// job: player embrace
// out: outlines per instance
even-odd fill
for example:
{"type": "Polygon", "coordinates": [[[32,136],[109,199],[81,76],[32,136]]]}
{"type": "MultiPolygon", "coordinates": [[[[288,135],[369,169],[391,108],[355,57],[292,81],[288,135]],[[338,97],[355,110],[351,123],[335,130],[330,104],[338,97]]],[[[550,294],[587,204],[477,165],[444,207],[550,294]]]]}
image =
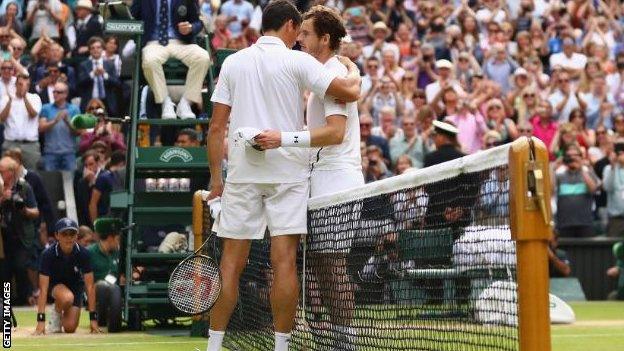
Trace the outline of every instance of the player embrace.
{"type": "MultiPolygon", "coordinates": [[[[359,122],[357,106],[355,102],[346,103],[338,102],[330,96],[322,96],[313,92],[309,96],[307,107],[307,119],[309,131],[266,131],[256,137],[256,141],[262,148],[287,147],[311,147],[311,164],[310,193],[312,197],[335,193],[363,185],[364,181],[361,165],[359,122]]],[[[352,314],[354,310],[354,290],[347,271],[347,256],[353,237],[353,230],[346,230],[350,223],[334,223],[332,233],[309,233],[308,245],[308,253],[311,271],[316,277],[319,292],[325,308],[329,314],[333,334],[331,341],[337,349],[350,349],[355,341],[355,330],[351,325],[352,314]]],[[[346,30],[339,13],[329,7],[317,5],[303,15],[303,21],[298,39],[303,51],[312,55],[329,70],[339,76],[345,76],[348,70],[335,55],[342,40],[346,35],[346,30]]],[[[321,306],[311,305],[312,312],[322,311],[321,306]]],[[[312,322],[313,331],[317,321],[314,314],[312,322]]]]}

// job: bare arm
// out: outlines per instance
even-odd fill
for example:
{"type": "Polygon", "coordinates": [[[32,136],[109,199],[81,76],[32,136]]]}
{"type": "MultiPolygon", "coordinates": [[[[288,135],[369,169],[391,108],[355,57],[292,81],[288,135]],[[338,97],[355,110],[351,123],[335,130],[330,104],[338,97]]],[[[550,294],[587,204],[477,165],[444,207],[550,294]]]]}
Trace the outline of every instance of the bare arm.
{"type": "Polygon", "coordinates": [[[348,70],[348,73],[346,77],[338,77],[334,78],[328,88],[326,94],[334,97],[340,100],[348,102],[354,102],[358,100],[361,89],[360,87],[361,79],[359,71],[356,64],[345,58],[339,58],[340,62],[346,65],[348,70]]]}
{"type": "MultiPolygon", "coordinates": [[[[96,311],[96,294],[94,280],[94,274],[95,273],[91,272],[84,275],[84,279],[87,296],[88,302],[88,310],[90,313],[96,311]]],[[[90,327],[92,333],[99,333],[100,331],[97,323],[97,319],[95,320],[90,320],[90,327]]]]}
{"type": "Polygon", "coordinates": [[[45,133],[50,129],[57,123],[58,123],[59,119],[57,118],[51,121],[49,121],[45,118],[40,118],[39,121],[39,132],[41,133],[45,133]]]}
{"type": "Polygon", "coordinates": [[[97,206],[99,201],[101,197],[101,192],[95,188],[92,190],[92,194],[91,199],[89,203],[89,214],[92,222],[96,222],[95,221],[98,217],[97,206]]]}
{"type": "Polygon", "coordinates": [[[222,167],[222,162],[224,158],[224,150],[223,150],[225,134],[231,110],[231,107],[227,105],[219,103],[215,103],[213,107],[213,111],[208,134],[208,155],[211,178],[210,180],[211,198],[221,196],[223,190],[222,167]]]}
{"type": "MultiPolygon", "coordinates": [[[[326,117],[326,125],[309,131],[310,137],[310,147],[319,147],[331,145],[337,145],[343,142],[346,129],[346,123],[347,119],[342,115],[333,115],[326,117]]],[[[255,140],[258,145],[264,149],[274,149],[282,146],[282,134],[280,131],[272,130],[267,130],[256,136],[255,140]]]]}
{"type": "Polygon", "coordinates": [[[11,97],[9,95],[9,99],[6,105],[2,111],[0,113],[0,120],[3,124],[7,120],[11,109],[11,105],[12,101],[11,97]]]}
{"type": "MultiPolygon", "coordinates": [[[[39,284],[40,292],[37,303],[37,313],[45,313],[45,311],[47,300],[49,285],[49,277],[43,274],[39,274],[39,284]]],[[[42,320],[41,322],[37,322],[37,326],[34,334],[36,335],[45,334],[45,328],[46,322],[42,320]]]]}
{"type": "MultiPolygon", "coordinates": [[[[28,113],[29,118],[35,118],[38,114],[38,113],[32,106],[28,98],[28,95],[25,95],[23,98],[25,105],[26,109],[28,113]]],[[[0,117],[1,119],[1,115],[0,117]]]]}

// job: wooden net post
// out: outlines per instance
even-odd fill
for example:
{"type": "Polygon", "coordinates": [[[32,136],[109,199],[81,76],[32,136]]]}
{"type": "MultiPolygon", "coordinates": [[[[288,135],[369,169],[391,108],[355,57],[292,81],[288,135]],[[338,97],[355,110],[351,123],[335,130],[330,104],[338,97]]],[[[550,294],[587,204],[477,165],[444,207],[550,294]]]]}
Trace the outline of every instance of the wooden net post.
{"type": "Polygon", "coordinates": [[[546,147],[539,139],[522,137],[513,143],[509,152],[510,196],[510,217],[512,238],[516,241],[518,297],[519,338],[521,351],[551,351],[549,303],[548,242],[552,234],[552,214],[550,206],[551,187],[548,152],[546,147]]]}

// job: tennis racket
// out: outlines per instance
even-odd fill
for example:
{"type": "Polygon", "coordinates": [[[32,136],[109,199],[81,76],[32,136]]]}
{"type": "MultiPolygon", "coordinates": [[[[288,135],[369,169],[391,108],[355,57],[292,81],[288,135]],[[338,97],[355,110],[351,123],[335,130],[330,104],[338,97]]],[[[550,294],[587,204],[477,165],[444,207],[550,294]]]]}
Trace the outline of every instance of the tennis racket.
{"type": "Polygon", "coordinates": [[[168,285],[168,296],[171,303],[177,310],[189,314],[201,314],[210,310],[218,298],[221,290],[222,284],[219,267],[216,261],[204,253],[204,248],[210,240],[211,232],[211,219],[209,205],[205,202],[208,192],[204,191],[199,191],[195,193],[193,205],[193,223],[194,231],[204,234],[208,236],[199,249],[179,263],[171,274],[168,285]]]}

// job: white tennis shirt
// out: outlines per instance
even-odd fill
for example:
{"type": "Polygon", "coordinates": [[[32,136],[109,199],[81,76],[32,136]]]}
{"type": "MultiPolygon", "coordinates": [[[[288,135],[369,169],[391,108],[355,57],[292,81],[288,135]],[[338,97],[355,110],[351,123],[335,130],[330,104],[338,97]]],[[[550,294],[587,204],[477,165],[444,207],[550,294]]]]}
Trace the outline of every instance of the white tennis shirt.
{"type": "Polygon", "coordinates": [[[245,146],[244,142],[237,140],[234,131],[243,127],[249,127],[261,130],[269,129],[283,131],[300,131],[304,129],[303,101],[303,90],[309,90],[323,97],[336,74],[324,68],[322,64],[306,53],[289,49],[280,38],[269,36],[261,36],[255,44],[228,57],[223,64],[211,101],[231,106],[228,140],[228,172],[227,181],[231,183],[288,183],[306,181],[309,176],[309,149],[292,147],[258,151],[245,146]]]}
{"type": "MultiPolygon", "coordinates": [[[[354,169],[361,170],[360,138],[359,121],[358,111],[356,102],[344,104],[336,103],[334,98],[330,96],[320,96],[313,92],[309,97],[307,107],[307,117],[308,125],[310,129],[321,127],[326,125],[326,118],[333,115],[342,115],[347,117],[345,135],[342,143],[338,145],[325,146],[321,148],[313,148],[311,152],[311,162],[314,170],[333,170],[354,169]]],[[[344,76],[348,73],[347,68],[335,57],[333,57],[325,63],[325,67],[332,72],[339,76],[344,76]]]]}

